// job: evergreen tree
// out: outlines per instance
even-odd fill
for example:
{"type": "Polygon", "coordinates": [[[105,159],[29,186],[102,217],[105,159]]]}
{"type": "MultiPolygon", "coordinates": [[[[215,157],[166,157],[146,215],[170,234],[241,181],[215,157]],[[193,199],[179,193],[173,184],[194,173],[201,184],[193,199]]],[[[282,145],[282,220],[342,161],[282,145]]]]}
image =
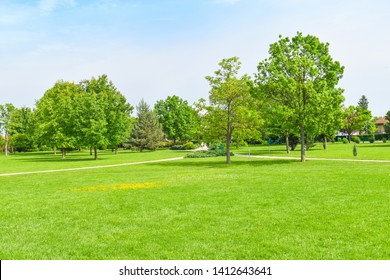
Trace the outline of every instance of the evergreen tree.
{"type": "Polygon", "coordinates": [[[163,135],[158,119],[156,115],[150,108],[148,104],[142,99],[136,108],[137,110],[137,119],[132,132],[131,139],[131,143],[138,148],[141,152],[145,149],[151,150],[155,150],[158,148],[159,142],[162,139],[163,135]]]}
{"type": "Polygon", "coordinates": [[[368,100],[365,95],[361,95],[363,96],[360,98],[358,102],[358,106],[359,106],[364,110],[368,110],[368,104],[369,104],[368,100]]]}

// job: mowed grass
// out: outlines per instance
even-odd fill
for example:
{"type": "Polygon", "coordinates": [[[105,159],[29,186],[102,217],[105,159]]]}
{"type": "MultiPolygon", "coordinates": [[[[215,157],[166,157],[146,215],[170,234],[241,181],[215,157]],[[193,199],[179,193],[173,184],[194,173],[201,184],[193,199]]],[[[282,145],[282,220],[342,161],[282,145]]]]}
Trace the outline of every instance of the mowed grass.
{"type": "Polygon", "coordinates": [[[94,157],[89,154],[89,150],[80,151],[76,151],[68,152],[64,160],[62,157],[61,151],[57,151],[56,155],[52,152],[17,153],[11,154],[6,158],[3,153],[0,156],[0,174],[19,172],[28,172],[33,171],[74,168],[93,166],[100,166],[133,162],[138,162],[184,156],[188,153],[185,151],[157,150],[157,152],[145,151],[141,153],[127,150],[119,150],[118,156],[110,150],[98,151],[98,160],[94,160],[94,157]]]}
{"type": "MultiPolygon", "coordinates": [[[[372,144],[368,142],[357,144],[357,151],[358,153],[356,157],[353,154],[354,143],[343,144],[343,143],[327,143],[327,150],[323,149],[322,143],[318,143],[312,148],[305,152],[307,159],[314,158],[329,158],[346,159],[369,160],[390,160],[390,140],[386,143],[380,142],[379,141],[372,144]]],[[[300,145],[297,146],[295,150],[287,154],[286,151],[285,145],[254,145],[247,147],[240,147],[239,149],[233,148],[233,152],[248,155],[249,152],[252,155],[275,156],[287,156],[300,158],[300,145]]]]}
{"type": "MultiPolygon", "coordinates": [[[[226,165],[223,158],[192,159],[101,169],[70,171],[55,173],[24,175],[0,178],[0,259],[390,259],[390,163],[309,161],[305,163],[295,161],[233,157],[233,165],[226,165]]],[[[57,169],[63,162],[48,163],[53,155],[31,155],[1,159],[1,173],[15,162],[23,162],[25,169],[35,169],[34,156],[38,157],[52,169],[57,169]],[[30,158],[28,166],[22,158],[30,158]]],[[[114,156],[107,154],[106,162],[129,160],[130,154],[114,156]]],[[[178,155],[170,151],[160,151],[150,154],[157,158],[178,155]]],[[[145,157],[134,153],[134,157],[145,157]]]]}

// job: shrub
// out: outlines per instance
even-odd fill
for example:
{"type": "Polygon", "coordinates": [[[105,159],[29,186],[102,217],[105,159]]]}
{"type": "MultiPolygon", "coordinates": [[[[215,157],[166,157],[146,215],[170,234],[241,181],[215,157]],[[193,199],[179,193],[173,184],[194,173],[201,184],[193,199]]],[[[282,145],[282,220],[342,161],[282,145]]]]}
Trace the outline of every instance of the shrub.
{"type": "MultiPolygon", "coordinates": [[[[187,154],[186,158],[204,158],[211,157],[226,156],[226,151],[220,150],[209,150],[205,151],[197,151],[190,154],[187,154]]],[[[234,156],[234,153],[231,152],[230,155],[233,156],[234,156]]]]}
{"type": "Polygon", "coordinates": [[[369,139],[370,144],[371,143],[374,143],[375,141],[375,137],[373,136],[372,135],[369,139]]]}
{"type": "Polygon", "coordinates": [[[188,150],[195,149],[195,146],[193,142],[188,142],[183,145],[187,151],[188,150]]]}
{"type": "Polygon", "coordinates": [[[382,138],[383,143],[386,143],[387,141],[387,139],[386,138],[382,138]]]}
{"type": "Polygon", "coordinates": [[[358,153],[357,152],[357,147],[355,142],[353,149],[353,155],[356,157],[358,153]]]}
{"type": "Polygon", "coordinates": [[[175,145],[171,147],[170,146],[170,150],[186,150],[186,148],[182,145],[175,145]]]}
{"type": "Polygon", "coordinates": [[[343,141],[342,139],[343,144],[347,144],[348,143],[348,139],[347,138],[343,138],[343,141]]]}
{"type": "Polygon", "coordinates": [[[360,138],[357,136],[352,136],[351,141],[357,144],[361,143],[360,142],[360,138]]]}

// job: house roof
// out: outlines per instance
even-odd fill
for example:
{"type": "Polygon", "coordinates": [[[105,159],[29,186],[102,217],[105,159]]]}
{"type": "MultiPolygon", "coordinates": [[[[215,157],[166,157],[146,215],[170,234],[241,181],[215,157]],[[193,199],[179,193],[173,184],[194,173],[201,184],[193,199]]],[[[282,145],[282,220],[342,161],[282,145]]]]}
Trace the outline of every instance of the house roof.
{"type": "Polygon", "coordinates": [[[377,125],[383,125],[389,122],[388,120],[384,118],[381,118],[374,123],[377,125]]]}

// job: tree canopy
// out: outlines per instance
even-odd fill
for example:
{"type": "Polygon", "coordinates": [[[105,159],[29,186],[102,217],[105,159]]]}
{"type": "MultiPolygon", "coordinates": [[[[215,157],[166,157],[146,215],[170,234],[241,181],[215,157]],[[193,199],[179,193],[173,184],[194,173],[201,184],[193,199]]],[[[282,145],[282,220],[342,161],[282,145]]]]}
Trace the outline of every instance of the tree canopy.
{"type": "Polygon", "coordinates": [[[299,31],[296,36],[292,38],[279,36],[279,41],[270,45],[269,53],[270,57],[259,63],[256,78],[256,84],[258,88],[259,96],[277,103],[281,106],[282,110],[287,111],[289,116],[289,122],[295,127],[299,128],[301,139],[301,161],[305,161],[305,138],[308,133],[314,133],[313,130],[319,125],[333,120],[340,110],[344,99],[342,95],[343,90],[336,87],[342,76],[344,69],[338,61],[334,61],[329,53],[329,44],[320,42],[318,38],[311,35],[304,36],[299,31]],[[327,118],[322,118],[326,114],[327,118]]]}
{"type": "Polygon", "coordinates": [[[226,144],[226,163],[231,164],[230,153],[230,148],[233,135],[240,139],[246,132],[255,130],[261,120],[256,107],[257,102],[250,96],[251,81],[249,76],[245,75],[237,78],[241,63],[237,57],[224,59],[219,64],[220,68],[214,72],[214,76],[207,76],[206,78],[209,82],[211,89],[209,93],[209,97],[210,105],[205,107],[206,113],[204,116],[204,123],[205,127],[209,133],[209,138],[224,140],[226,144]]]}
{"type": "Polygon", "coordinates": [[[154,107],[155,112],[161,125],[166,137],[173,140],[175,145],[178,139],[183,140],[191,140],[196,131],[196,114],[193,108],[187,104],[188,102],[175,95],[169,96],[164,100],[157,101],[154,107]]]}

